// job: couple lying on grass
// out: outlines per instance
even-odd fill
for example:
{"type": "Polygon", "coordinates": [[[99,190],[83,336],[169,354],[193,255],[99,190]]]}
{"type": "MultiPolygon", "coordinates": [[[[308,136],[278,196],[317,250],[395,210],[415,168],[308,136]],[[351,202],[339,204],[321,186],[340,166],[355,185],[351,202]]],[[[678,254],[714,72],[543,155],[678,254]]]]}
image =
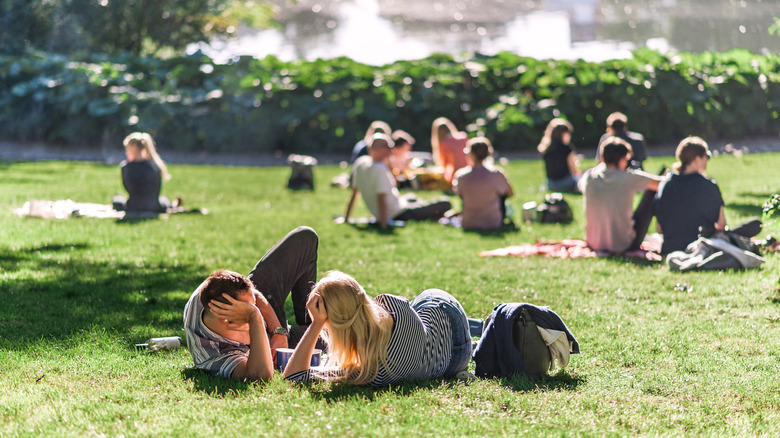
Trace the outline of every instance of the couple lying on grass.
{"type": "Polygon", "coordinates": [[[225,378],[268,380],[272,379],[276,349],[290,346],[296,348],[284,371],[284,378],[296,381],[325,380],[382,386],[412,379],[428,379],[453,376],[466,369],[471,353],[471,341],[467,318],[459,302],[448,293],[437,289],[426,290],[411,302],[402,297],[386,294],[371,299],[354,279],[346,274],[334,271],[315,284],[317,259],[318,235],[309,227],[299,227],[288,234],[263,256],[248,276],[225,270],[216,271],[197,288],[185,306],[184,321],[188,347],[196,367],[225,378]],[[323,367],[310,367],[310,360],[317,342],[324,342],[329,355],[323,367]],[[292,327],[288,333],[284,305],[287,295],[291,294],[297,327],[292,327]]]}

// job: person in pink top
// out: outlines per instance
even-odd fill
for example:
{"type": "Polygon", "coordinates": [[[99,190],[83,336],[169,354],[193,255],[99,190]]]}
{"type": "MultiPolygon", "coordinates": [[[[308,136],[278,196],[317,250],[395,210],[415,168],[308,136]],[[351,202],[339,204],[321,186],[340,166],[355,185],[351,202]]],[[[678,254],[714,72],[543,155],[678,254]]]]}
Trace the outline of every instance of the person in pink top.
{"type": "Polygon", "coordinates": [[[448,183],[452,182],[455,172],[469,164],[464,149],[468,140],[466,133],[458,131],[454,124],[448,119],[444,117],[440,117],[435,120],[432,125],[432,133],[431,137],[432,151],[434,163],[440,166],[444,169],[444,178],[448,183]]]}
{"type": "Polygon", "coordinates": [[[493,150],[490,141],[482,136],[468,140],[465,151],[473,165],[471,165],[456,171],[453,181],[453,191],[462,198],[462,218],[461,222],[463,229],[473,229],[480,230],[501,228],[505,214],[504,204],[505,200],[513,195],[513,191],[507,178],[501,170],[492,166],[487,160],[492,154],[493,150]]]}

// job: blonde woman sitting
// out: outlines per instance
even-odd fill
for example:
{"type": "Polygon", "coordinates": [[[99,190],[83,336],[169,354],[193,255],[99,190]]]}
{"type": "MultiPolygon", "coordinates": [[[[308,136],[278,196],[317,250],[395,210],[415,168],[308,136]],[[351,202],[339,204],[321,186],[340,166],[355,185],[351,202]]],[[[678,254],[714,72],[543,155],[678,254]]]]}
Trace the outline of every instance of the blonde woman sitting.
{"type": "Polygon", "coordinates": [[[436,289],[427,289],[411,302],[399,296],[384,294],[371,299],[354,278],[342,272],[332,271],[316,284],[307,301],[307,309],[313,321],[300,341],[284,371],[284,378],[295,381],[325,380],[346,382],[357,385],[385,386],[412,379],[428,379],[453,376],[466,369],[471,353],[471,344],[467,317],[458,301],[449,293],[436,289]],[[328,358],[324,366],[310,368],[310,358],[320,334],[328,347],[328,358]]]}
{"type": "Polygon", "coordinates": [[[129,135],[124,139],[123,143],[127,159],[121,163],[122,183],[129,195],[127,199],[121,196],[115,197],[113,201],[114,209],[120,211],[142,213],[163,213],[173,206],[168,199],[160,196],[162,181],[171,179],[164,162],[157,153],[153,139],[148,133],[136,132],[129,135]]]}

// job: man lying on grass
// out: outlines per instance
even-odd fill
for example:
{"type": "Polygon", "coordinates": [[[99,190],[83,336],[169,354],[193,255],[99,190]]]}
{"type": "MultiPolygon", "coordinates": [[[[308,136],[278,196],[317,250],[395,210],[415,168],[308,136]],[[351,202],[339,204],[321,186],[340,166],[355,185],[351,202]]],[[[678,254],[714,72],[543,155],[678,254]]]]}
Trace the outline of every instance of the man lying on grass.
{"type": "Polygon", "coordinates": [[[276,348],[287,348],[289,344],[296,344],[305,328],[294,327],[289,339],[284,305],[287,295],[291,293],[296,322],[301,327],[309,324],[306,306],[307,299],[316,279],[318,236],[310,227],[299,227],[288,234],[261,258],[247,277],[232,271],[222,270],[215,271],[192,294],[184,310],[184,324],[188,347],[196,367],[225,378],[268,380],[272,378],[276,348]]]}

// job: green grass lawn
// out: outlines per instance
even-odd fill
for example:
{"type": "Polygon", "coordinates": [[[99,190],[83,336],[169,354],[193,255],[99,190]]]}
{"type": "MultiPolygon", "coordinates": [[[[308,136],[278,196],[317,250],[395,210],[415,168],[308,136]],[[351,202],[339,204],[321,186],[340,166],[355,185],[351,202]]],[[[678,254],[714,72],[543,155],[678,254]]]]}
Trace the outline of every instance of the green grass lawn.
{"type": "MultiPolygon", "coordinates": [[[[576,214],[571,225],[522,225],[517,232],[484,236],[430,223],[413,223],[389,233],[333,223],[330,218],[343,213],[348,192],[328,187],[330,179],[342,169],[327,165],[316,168],[317,188],[313,193],[286,191],[287,168],[214,167],[173,165],[163,194],[183,197],[187,205],[209,208],[208,216],[182,215],[131,223],[86,218],[63,220],[21,219],[11,212],[29,199],[60,199],[104,203],[122,191],[118,167],[92,163],[43,162],[35,163],[0,163],[0,240],[0,436],[467,436],[669,435],[780,436],[780,264],[776,254],[758,271],[675,274],[662,264],[622,259],[477,258],[478,251],[544,238],[583,238],[581,197],[566,196],[576,214]],[[568,369],[541,380],[430,381],[377,390],[337,385],[294,385],[277,378],[268,384],[227,381],[193,370],[186,348],[155,354],[136,351],[132,345],[152,336],[183,336],[181,312],[191,292],[213,269],[226,268],[247,273],[266,249],[299,224],[313,227],[321,235],[319,275],[335,268],[354,275],[371,295],[390,292],[411,298],[426,287],[438,287],[453,293],[471,316],[484,317],[499,302],[527,302],[549,306],[564,319],[581,344],[582,355],[573,355],[568,369]],[[687,292],[674,290],[678,282],[691,286],[687,292]]],[[[717,157],[710,161],[710,175],[721,183],[729,224],[761,213],[761,203],[780,189],[780,154],[717,157]]],[[[542,201],[542,163],[517,160],[506,167],[517,196],[511,200],[517,212],[525,201],[542,201]]],[[[647,167],[652,171],[674,160],[651,158],[647,167]]],[[[762,233],[780,234],[777,222],[762,233]]],[[[361,203],[357,215],[368,214],[361,203]]]]}

